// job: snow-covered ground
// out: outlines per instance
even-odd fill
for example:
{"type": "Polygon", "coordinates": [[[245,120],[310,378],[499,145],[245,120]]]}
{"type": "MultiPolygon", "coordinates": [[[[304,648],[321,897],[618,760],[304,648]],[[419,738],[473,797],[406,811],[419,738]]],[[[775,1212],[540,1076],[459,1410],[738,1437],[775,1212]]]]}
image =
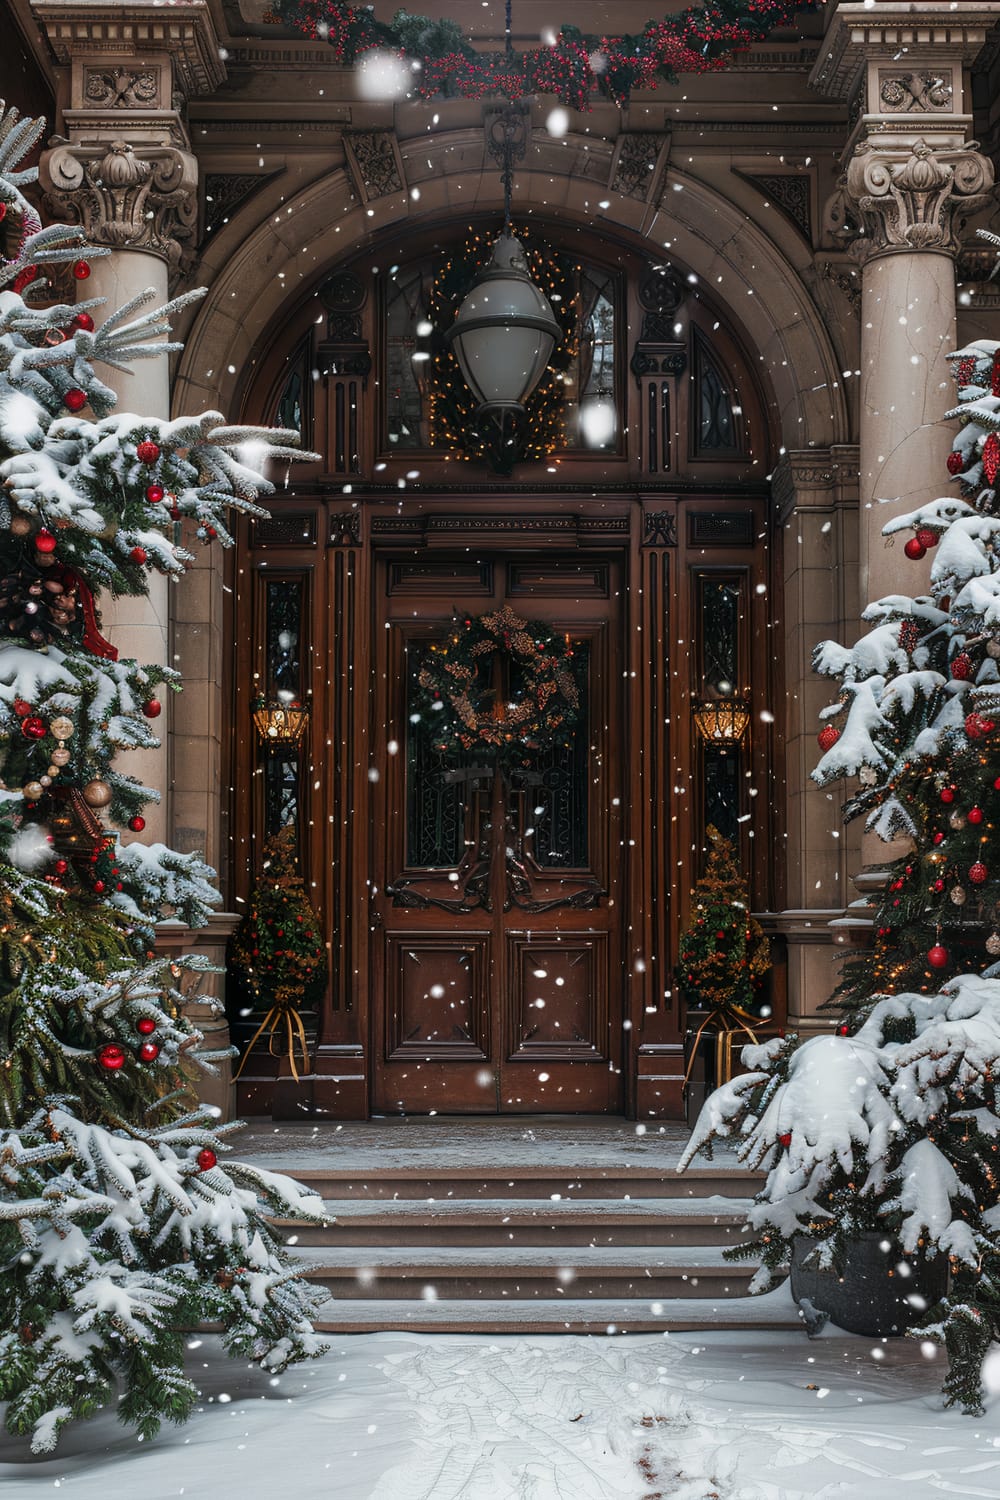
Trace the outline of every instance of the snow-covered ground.
{"type": "MultiPolygon", "coordinates": [[[[829,1332],[815,1341],[785,1333],[603,1337],[488,1337],[392,1334],[334,1338],[328,1356],[276,1379],[221,1358],[217,1341],[208,1337],[191,1350],[192,1369],[199,1370],[205,1403],[188,1424],[144,1445],[119,1428],[110,1414],[65,1434],[57,1457],[27,1462],[8,1438],[0,1442],[0,1490],[5,1500],[26,1500],[57,1489],[76,1500],[169,1500],[313,1500],[749,1500],[932,1500],[939,1495],[1000,1498],[1000,1397],[991,1397],[987,1417],[977,1420],[941,1410],[939,1351],[911,1340],[870,1341],[829,1332]]],[[[992,1367],[990,1384],[1000,1389],[1000,1372],[992,1367]]]]}

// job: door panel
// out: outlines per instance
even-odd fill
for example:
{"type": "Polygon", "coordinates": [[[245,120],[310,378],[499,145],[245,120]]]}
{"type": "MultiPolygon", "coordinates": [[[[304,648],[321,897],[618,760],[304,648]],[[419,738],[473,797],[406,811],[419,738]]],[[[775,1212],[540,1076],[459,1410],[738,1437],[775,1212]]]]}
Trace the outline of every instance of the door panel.
{"type": "Polygon", "coordinates": [[[375,709],[376,779],[371,910],[374,999],[375,1109],[411,1112],[618,1111],[621,1107],[622,996],[620,780],[621,748],[607,726],[620,724],[619,566],[612,560],[560,557],[529,568],[522,562],[421,559],[418,565],[387,559],[382,573],[382,615],[375,621],[380,687],[375,709]],[[581,713],[572,742],[507,773],[472,751],[461,764],[443,758],[411,724],[412,685],[430,643],[448,633],[456,609],[481,615],[517,592],[517,612],[545,623],[572,641],[581,692],[581,713]],[[454,597],[474,577],[477,588],[454,597]],[[481,591],[488,579],[494,591],[488,600],[481,591]]]}

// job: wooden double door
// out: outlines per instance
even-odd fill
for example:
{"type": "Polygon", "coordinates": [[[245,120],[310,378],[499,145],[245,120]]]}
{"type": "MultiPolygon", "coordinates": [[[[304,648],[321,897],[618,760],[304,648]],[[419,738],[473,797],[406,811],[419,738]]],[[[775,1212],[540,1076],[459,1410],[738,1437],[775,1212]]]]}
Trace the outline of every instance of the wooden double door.
{"type": "Polygon", "coordinates": [[[386,558],[377,569],[375,635],[376,676],[371,890],[373,1107],[376,1111],[417,1113],[620,1112],[623,1108],[622,1048],[626,978],[623,955],[624,785],[629,733],[623,718],[622,570],[618,559],[573,553],[549,557],[386,558]],[[570,744],[532,756],[522,769],[506,772],[473,751],[458,765],[441,757],[416,719],[416,677],[429,646],[450,634],[455,617],[486,614],[502,604],[572,640],[582,709],[570,744]]]}

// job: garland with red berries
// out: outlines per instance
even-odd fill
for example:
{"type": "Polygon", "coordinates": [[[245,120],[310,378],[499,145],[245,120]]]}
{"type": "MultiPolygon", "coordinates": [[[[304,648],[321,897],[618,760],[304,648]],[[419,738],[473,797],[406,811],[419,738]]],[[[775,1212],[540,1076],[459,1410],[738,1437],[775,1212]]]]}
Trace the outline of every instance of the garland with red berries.
{"type": "Polygon", "coordinates": [[[415,63],[414,91],[424,98],[440,95],[478,99],[498,95],[513,101],[531,93],[554,94],[562,104],[584,110],[595,92],[623,106],[635,89],[653,89],[661,82],[676,82],[679,74],[716,71],[724,67],[730,56],[760,40],[776,27],[789,24],[798,11],[815,9],[814,4],[783,0],[718,0],[649,22],[640,34],[612,36],[586,35],[570,24],[561,25],[553,43],[510,56],[476,51],[453,19],[434,20],[398,10],[391,23],[376,21],[372,8],[356,8],[339,0],[275,0],[269,17],[311,38],[327,40],[338,64],[349,66],[367,51],[388,50],[415,63]]]}

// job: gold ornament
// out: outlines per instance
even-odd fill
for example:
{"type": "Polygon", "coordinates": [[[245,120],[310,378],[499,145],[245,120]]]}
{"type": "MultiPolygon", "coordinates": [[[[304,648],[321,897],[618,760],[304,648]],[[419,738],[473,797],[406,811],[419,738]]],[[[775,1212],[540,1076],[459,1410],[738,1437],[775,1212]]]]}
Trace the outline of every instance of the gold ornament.
{"type": "Polygon", "coordinates": [[[988,953],[994,956],[1000,954],[1000,933],[992,932],[985,942],[985,946],[988,953]]]}
{"type": "Polygon", "coordinates": [[[16,515],[12,517],[10,524],[10,530],[13,535],[20,536],[26,536],[31,530],[31,523],[27,517],[16,515]]]}
{"type": "Polygon", "coordinates": [[[49,727],[50,733],[60,740],[67,740],[74,734],[74,726],[72,721],[63,714],[50,721],[49,727]]]}
{"type": "Polygon", "coordinates": [[[956,886],[949,892],[951,901],[956,905],[962,905],[966,902],[967,896],[966,890],[960,886],[956,886]]]}
{"type": "Polygon", "coordinates": [[[71,758],[71,752],[66,748],[61,746],[52,752],[51,759],[54,766],[59,767],[65,766],[71,758]]]}
{"type": "Polygon", "coordinates": [[[50,780],[56,777],[60,774],[60,769],[58,765],[52,764],[48,766],[46,773],[50,780]]]}
{"type": "Polygon", "coordinates": [[[957,810],[951,813],[949,817],[949,824],[952,829],[957,831],[963,829],[966,825],[966,816],[961,812],[957,810]]]}
{"type": "Polygon", "coordinates": [[[91,807],[98,808],[106,806],[112,801],[112,794],[110,786],[104,781],[96,778],[83,787],[82,794],[85,802],[91,807]]]}
{"type": "Polygon", "coordinates": [[[44,789],[41,783],[34,779],[23,786],[23,795],[30,801],[38,801],[43,795],[44,789]]]}

